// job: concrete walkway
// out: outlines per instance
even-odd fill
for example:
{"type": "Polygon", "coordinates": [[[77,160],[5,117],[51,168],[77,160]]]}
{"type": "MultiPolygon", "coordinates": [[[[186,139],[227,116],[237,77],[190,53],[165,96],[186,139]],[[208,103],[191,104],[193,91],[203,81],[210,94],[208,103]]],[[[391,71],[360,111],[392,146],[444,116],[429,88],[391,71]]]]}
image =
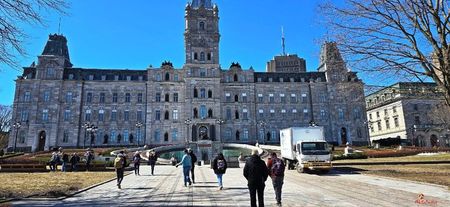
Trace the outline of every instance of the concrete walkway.
{"type": "MultiPolygon", "coordinates": [[[[224,189],[219,191],[215,176],[209,166],[196,167],[196,183],[190,187],[184,187],[182,177],[182,169],[171,166],[156,166],[155,176],[148,175],[150,170],[148,166],[141,166],[141,176],[130,175],[125,177],[121,189],[117,189],[115,182],[110,182],[61,201],[35,201],[27,200],[14,202],[12,206],[249,206],[249,196],[245,179],[242,175],[242,168],[229,168],[224,176],[224,189]]],[[[419,193],[423,193],[426,200],[432,202],[438,206],[450,206],[450,192],[445,187],[406,181],[355,174],[346,174],[342,172],[334,171],[327,175],[299,174],[294,171],[287,171],[283,191],[283,206],[411,206],[426,206],[416,204],[415,202],[419,193]]],[[[274,192],[269,178],[266,183],[265,200],[266,206],[275,206],[274,192]]]]}

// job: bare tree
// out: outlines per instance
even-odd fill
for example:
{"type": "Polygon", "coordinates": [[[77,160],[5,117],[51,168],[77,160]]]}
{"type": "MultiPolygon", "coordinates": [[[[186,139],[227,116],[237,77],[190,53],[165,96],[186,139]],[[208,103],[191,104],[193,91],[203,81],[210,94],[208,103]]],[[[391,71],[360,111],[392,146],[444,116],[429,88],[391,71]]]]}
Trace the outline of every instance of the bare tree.
{"type": "Polygon", "coordinates": [[[415,79],[421,81],[434,80],[443,91],[445,96],[446,104],[450,106],[450,54],[449,39],[450,25],[449,0],[344,0],[343,4],[338,5],[330,1],[320,5],[319,9],[325,18],[325,23],[329,31],[329,35],[337,41],[342,52],[345,56],[352,68],[365,71],[373,71],[384,73],[401,78],[415,79]]]}
{"type": "Polygon", "coordinates": [[[12,114],[12,108],[13,107],[9,106],[0,105],[0,149],[2,149],[6,146],[8,142],[9,134],[8,132],[11,126],[12,114]]]}
{"type": "Polygon", "coordinates": [[[0,0],[0,63],[4,63],[15,68],[17,65],[17,56],[20,55],[22,56],[27,54],[23,46],[24,41],[27,37],[26,33],[21,26],[27,24],[45,26],[45,18],[44,14],[55,11],[61,14],[65,14],[65,10],[69,7],[65,0],[0,0]]]}

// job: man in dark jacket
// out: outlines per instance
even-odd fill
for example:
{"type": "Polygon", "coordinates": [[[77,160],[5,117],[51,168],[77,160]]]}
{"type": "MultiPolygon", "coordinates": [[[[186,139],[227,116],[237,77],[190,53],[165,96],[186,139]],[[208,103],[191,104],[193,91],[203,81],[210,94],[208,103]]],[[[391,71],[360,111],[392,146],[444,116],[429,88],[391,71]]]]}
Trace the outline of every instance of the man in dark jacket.
{"type": "Polygon", "coordinates": [[[195,178],[194,171],[195,163],[197,162],[197,158],[195,154],[196,153],[193,153],[192,149],[188,149],[188,152],[190,153],[188,153],[191,157],[191,161],[192,163],[190,172],[191,172],[192,183],[196,184],[195,183],[195,178]]]}
{"type": "Polygon", "coordinates": [[[223,174],[225,174],[227,167],[227,163],[222,153],[218,153],[218,154],[213,161],[212,166],[213,169],[215,174],[216,174],[218,180],[219,190],[221,190],[223,189],[223,185],[222,178],[223,174]]]}
{"type": "Polygon", "coordinates": [[[243,173],[248,182],[248,187],[250,192],[251,206],[256,207],[256,192],[258,195],[258,199],[259,207],[264,207],[264,194],[265,182],[268,176],[268,169],[265,163],[259,156],[257,150],[252,151],[252,155],[246,162],[243,173]]]}

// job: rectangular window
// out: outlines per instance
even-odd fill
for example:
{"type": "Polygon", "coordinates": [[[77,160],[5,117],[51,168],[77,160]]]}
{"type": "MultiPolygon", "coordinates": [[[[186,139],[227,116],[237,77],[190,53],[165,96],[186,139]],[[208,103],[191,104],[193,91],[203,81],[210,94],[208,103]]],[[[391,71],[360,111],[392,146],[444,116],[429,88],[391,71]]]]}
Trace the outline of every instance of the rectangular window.
{"type": "Polygon", "coordinates": [[[301,95],[302,99],[302,103],[307,103],[307,95],[306,94],[303,94],[301,95]]]}
{"type": "Polygon", "coordinates": [[[369,120],[372,120],[372,114],[370,112],[369,116],[369,120]]]}
{"type": "Polygon", "coordinates": [[[69,133],[66,129],[63,134],[63,138],[62,142],[64,143],[68,143],[69,139],[69,133]]]}
{"type": "Polygon", "coordinates": [[[130,93],[126,93],[125,96],[125,101],[126,103],[130,103],[131,101],[131,94],[130,93]]]}
{"type": "Polygon", "coordinates": [[[49,102],[50,100],[50,92],[49,91],[45,91],[43,97],[43,101],[45,102],[49,102]]]}
{"type": "Polygon", "coordinates": [[[385,119],[386,129],[390,129],[390,123],[388,118],[386,121],[385,119]]]}
{"type": "Polygon", "coordinates": [[[157,121],[161,120],[161,111],[160,110],[156,110],[155,113],[155,120],[159,120],[157,121]]]}
{"type": "Polygon", "coordinates": [[[98,117],[98,121],[104,121],[104,111],[105,110],[101,109],[99,111],[98,117]]]}
{"type": "Polygon", "coordinates": [[[90,120],[91,122],[91,110],[89,109],[87,109],[85,113],[85,121],[89,122],[90,120]]]}
{"type": "Polygon", "coordinates": [[[174,74],[174,81],[179,81],[179,77],[178,74],[174,74]]]}
{"type": "Polygon", "coordinates": [[[105,103],[105,93],[100,93],[99,103],[100,102],[101,103],[105,103]]]}
{"type": "Polygon", "coordinates": [[[130,142],[129,137],[129,131],[128,130],[124,130],[123,134],[124,136],[123,135],[124,141],[124,143],[129,143],[130,142]]]}
{"type": "Polygon", "coordinates": [[[25,131],[19,131],[19,141],[17,142],[24,144],[26,140],[25,133],[25,131]]]}
{"type": "Polygon", "coordinates": [[[87,93],[86,99],[86,103],[92,103],[92,93],[88,92],[90,93],[87,93]]]}
{"type": "Polygon", "coordinates": [[[384,109],[384,116],[388,116],[388,110],[386,109],[384,109]]]}
{"type": "Polygon", "coordinates": [[[127,110],[125,111],[124,112],[124,121],[129,121],[129,114],[130,114],[128,110],[127,110]]]}
{"type": "Polygon", "coordinates": [[[243,109],[243,118],[244,120],[248,120],[248,110],[247,109],[243,109]]]}
{"type": "Polygon", "coordinates": [[[308,109],[304,109],[303,112],[304,119],[308,119],[309,117],[308,109]]]}
{"type": "Polygon", "coordinates": [[[397,112],[397,107],[395,106],[394,105],[392,109],[394,114],[398,113],[397,112]]]}
{"type": "Polygon", "coordinates": [[[141,121],[139,122],[143,121],[143,112],[141,111],[137,111],[136,118],[137,116],[137,121],[141,121]]]}
{"type": "Polygon", "coordinates": [[[48,109],[44,109],[42,112],[42,120],[43,122],[47,122],[49,120],[48,109]]]}
{"type": "Polygon", "coordinates": [[[24,122],[28,121],[28,111],[25,111],[25,110],[21,112],[21,121],[24,122]]]}
{"type": "Polygon", "coordinates": [[[380,115],[378,110],[376,113],[376,117],[379,118],[380,118],[380,115]]]}
{"type": "Polygon", "coordinates": [[[285,94],[280,94],[280,99],[281,103],[285,103],[286,101],[286,99],[285,94]]]}
{"type": "Polygon", "coordinates": [[[258,94],[258,101],[259,103],[263,103],[264,100],[263,95],[264,94],[258,94]]]}
{"type": "Polygon", "coordinates": [[[154,133],[154,138],[155,142],[159,142],[160,140],[160,131],[158,130],[157,129],[154,133]]]}
{"type": "Polygon", "coordinates": [[[378,121],[377,124],[378,131],[381,131],[382,130],[381,121],[378,121]]]}
{"type": "Polygon", "coordinates": [[[172,141],[176,141],[178,136],[178,130],[177,129],[173,129],[172,131],[172,135],[171,138],[172,136],[172,141]]]}
{"type": "Polygon", "coordinates": [[[264,113],[263,109],[259,109],[258,112],[260,118],[263,118],[264,117],[264,113]]]}
{"type": "Polygon", "coordinates": [[[155,102],[161,102],[161,93],[156,93],[155,98],[155,102]]]}
{"type": "Polygon", "coordinates": [[[322,109],[320,111],[320,115],[322,120],[326,120],[326,111],[322,109]]]}
{"type": "Polygon", "coordinates": [[[342,109],[338,109],[338,116],[339,120],[344,120],[344,110],[342,109]]]}
{"type": "Polygon", "coordinates": [[[113,93],[112,103],[113,101],[113,103],[117,103],[118,101],[118,94],[117,93],[113,93]]]}
{"type": "Polygon", "coordinates": [[[399,126],[399,122],[397,117],[395,117],[394,120],[394,124],[397,129],[399,126]]]}
{"type": "Polygon", "coordinates": [[[231,95],[228,93],[225,94],[226,98],[226,102],[231,102],[231,95]]]}
{"type": "Polygon", "coordinates": [[[111,113],[111,121],[116,121],[117,119],[117,110],[112,110],[111,113]]]}
{"type": "Polygon", "coordinates": [[[71,115],[71,110],[67,109],[64,111],[64,121],[70,121],[71,115]]]}
{"type": "Polygon", "coordinates": [[[244,129],[243,138],[244,142],[246,140],[248,140],[249,136],[249,131],[246,129],[244,129]]]}
{"type": "Polygon", "coordinates": [[[66,95],[65,99],[66,103],[72,103],[73,96],[72,92],[67,92],[66,95]]]}
{"type": "Polygon", "coordinates": [[[273,94],[269,94],[269,103],[274,103],[275,102],[274,97],[274,95],[273,94]]]}
{"type": "Polygon", "coordinates": [[[297,101],[297,99],[296,94],[291,94],[291,103],[296,103],[297,101]]]}
{"type": "Polygon", "coordinates": [[[30,102],[31,100],[31,92],[27,91],[26,91],[24,95],[24,102],[30,102]]]}
{"type": "Polygon", "coordinates": [[[227,120],[231,120],[232,118],[232,113],[230,108],[227,108],[226,111],[226,118],[227,120]]]}
{"type": "Polygon", "coordinates": [[[178,93],[174,93],[173,96],[173,102],[178,102],[178,93]]]}
{"type": "Polygon", "coordinates": [[[176,110],[173,110],[172,114],[173,118],[173,120],[178,120],[178,110],[174,109],[176,110]]]}
{"type": "Polygon", "coordinates": [[[47,78],[53,78],[55,74],[55,69],[53,68],[47,68],[47,78]]]}
{"type": "Polygon", "coordinates": [[[138,93],[137,100],[138,103],[142,103],[143,101],[143,94],[142,93],[138,93]]]}
{"type": "Polygon", "coordinates": [[[206,98],[206,89],[202,88],[200,90],[200,98],[206,98]]]}
{"type": "Polygon", "coordinates": [[[201,105],[200,108],[200,118],[204,119],[205,117],[206,119],[207,114],[207,110],[205,105],[201,105]]]}

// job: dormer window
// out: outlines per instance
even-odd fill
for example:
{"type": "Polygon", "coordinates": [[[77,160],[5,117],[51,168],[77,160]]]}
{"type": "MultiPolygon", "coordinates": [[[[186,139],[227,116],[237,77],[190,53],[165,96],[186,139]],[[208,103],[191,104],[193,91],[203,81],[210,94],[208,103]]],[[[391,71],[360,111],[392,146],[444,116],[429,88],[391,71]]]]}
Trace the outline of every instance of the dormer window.
{"type": "Polygon", "coordinates": [[[47,78],[51,78],[55,75],[55,71],[54,68],[47,68],[47,78]]]}

